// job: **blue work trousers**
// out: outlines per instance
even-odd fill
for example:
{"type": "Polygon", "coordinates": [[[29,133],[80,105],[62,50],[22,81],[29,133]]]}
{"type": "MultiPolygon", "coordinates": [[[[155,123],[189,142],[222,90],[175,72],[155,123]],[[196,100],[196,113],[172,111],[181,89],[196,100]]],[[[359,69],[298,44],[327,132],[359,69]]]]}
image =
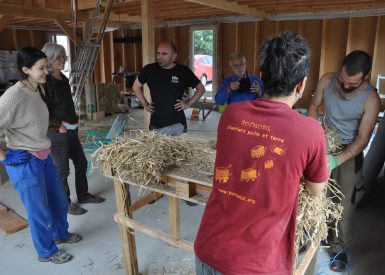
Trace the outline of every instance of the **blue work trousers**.
{"type": "Polygon", "coordinates": [[[25,207],[33,243],[39,257],[47,258],[57,253],[58,249],[53,240],[62,240],[68,238],[69,234],[68,230],[67,213],[68,205],[63,186],[59,178],[51,156],[44,160],[40,160],[33,155],[27,163],[16,166],[6,166],[7,171],[10,179],[18,193],[25,207]]]}

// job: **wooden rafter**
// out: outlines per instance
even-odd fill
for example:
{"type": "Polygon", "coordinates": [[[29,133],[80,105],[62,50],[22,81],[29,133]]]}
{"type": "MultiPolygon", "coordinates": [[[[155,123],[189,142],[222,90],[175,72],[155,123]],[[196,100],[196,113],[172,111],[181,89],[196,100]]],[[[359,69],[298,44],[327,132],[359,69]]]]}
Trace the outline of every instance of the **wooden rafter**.
{"type": "Polygon", "coordinates": [[[141,23],[141,16],[137,15],[133,15],[119,14],[121,15],[117,14],[111,13],[109,19],[109,21],[117,21],[133,23],[141,23]]]}
{"type": "MultiPolygon", "coordinates": [[[[77,0],[78,10],[82,10],[93,9],[95,8],[98,0],[77,0]]],[[[117,0],[115,6],[118,7],[125,5],[128,3],[133,2],[139,2],[137,3],[138,5],[140,1],[138,0],[125,0],[124,3],[119,3],[117,0]]]]}
{"type": "Polygon", "coordinates": [[[3,15],[0,19],[0,33],[8,23],[8,22],[12,20],[13,16],[3,15]]]}
{"type": "MultiPolygon", "coordinates": [[[[47,8],[37,8],[33,7],[29,8],[25,8],[25,7],[20,5],[6,4],[0,2],[0,14],[11,16],[15,16],[35,18],[46,19],[50,19],[71,20],[72,16],[71,11],[63,11],[55,9],[47,8]]],[[[80,19],[83,20],[83,18],[80,19]]]]}
{"type": "Polygon", "coordinates": [[[187,2],[191,2],[220,9],[229,11],[237,13],[244,15],[248,15],[258,17],[256,18],[268,19],[269,15],[264,11],[256,9],[249,8],[248,6],[244,5],[240,5],[236,3],[229,2],[222,0],[187,0],[187,2]]]}
{"type": "MultiPolygon", "coordinates": [[[[189,22],[189,20],[204,21],[212,19],[217,20],[228,17],[234,17],[233,20],[247,20],[251,17],[275,20],[279,20],[280,16],[294,16],[304,13],[309,13],[308,17],[318,18],[329,12],[336,12],[335,18],[341,12],[349,13],[354,11],[355,16],[370,14],[379,15],[385,14],[385,0],[269,0],[152,0],[155,25],[161,24],[166,25],[171,21],[189,22]]],[[[4,17],[1,21],[2,27],[36,29],[47,26],[55,28],[57,24],[62,30],[64,26],[54,22],[55,18],[70,28],[73,24],[72,11],[69,0],[64,1],[44,0],[0,0],[0,15],[6,15],[8,19],[4,17]]],[[[125,26],[131,23],[140,24],[142,19],[141,8],[141,0],[115,0],[108,22],[109,27],[125,26]]],[[[90,17],[90,11],[95,8],[98,0],[77,0],[78,11],[77,22],[77,27],[83,23],[86,17],[90,17]]]]}
{"type": "Polygon", "coordinates": [[[77,37],[73,35],[72,30],[67,24],[64,20],[58,19],[54,19],[54,21],[59,27],[71,40],[75,45],[80,45],[81,41],[77,37]]]}

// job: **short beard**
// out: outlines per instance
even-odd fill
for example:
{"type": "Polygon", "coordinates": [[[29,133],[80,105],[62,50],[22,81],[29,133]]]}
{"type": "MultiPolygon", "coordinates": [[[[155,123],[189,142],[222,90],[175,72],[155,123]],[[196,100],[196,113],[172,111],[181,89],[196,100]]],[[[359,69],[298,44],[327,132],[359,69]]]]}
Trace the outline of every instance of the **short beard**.
{"type": "Polygon", "coordinates": [[[341,82],[340,88],[341,86],[342,91],[346,93],[350,93],[354,91],[356,88],[357,87],[353,87],[346,89],[342,83],[341,82]]]}
{"type": "Polygon", "coordinates": [[[174,63],[172,62],[166,64],[164,64],[161,62],[157,62],[159,66],[163,68],[166,67],[170,66],[170,65],[174,63]]]}
{"type": "Polygon", "coordinates": [[[351,87],[347,89],[344,87],[343,83],[340,83],[340,86],[343,92],[348,93],[350,93],[357,89],[363,84],[364,80],[363,78],[361,82],[357,87],[351,87]]]}

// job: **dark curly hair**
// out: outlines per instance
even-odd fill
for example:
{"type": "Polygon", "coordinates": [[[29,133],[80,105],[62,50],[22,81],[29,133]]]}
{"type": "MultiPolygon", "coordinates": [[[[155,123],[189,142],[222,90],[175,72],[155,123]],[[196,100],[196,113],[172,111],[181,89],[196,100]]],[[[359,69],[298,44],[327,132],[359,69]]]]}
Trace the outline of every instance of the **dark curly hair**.
{"type": "Polygon", "coordinates": [[[258,57],[260,69],[262,73],[262,80],[264,84],[266,94],[273,97],[287,96],[291,94],[298,83],[308,74],[310,59],[310,50],[304,38],[297,33],[291,32],[282,32],[276,36],[268,39],[262,43],[258,51],[258,57]]]}

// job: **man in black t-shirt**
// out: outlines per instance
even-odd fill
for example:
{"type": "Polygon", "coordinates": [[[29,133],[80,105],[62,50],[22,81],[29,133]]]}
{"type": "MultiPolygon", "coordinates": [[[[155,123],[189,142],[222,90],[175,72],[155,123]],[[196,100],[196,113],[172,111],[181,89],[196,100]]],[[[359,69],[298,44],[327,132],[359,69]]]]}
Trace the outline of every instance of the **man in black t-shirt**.
{"type": "Polygon", "coordinates": [[[149,64],[144,67],[135,81],[133,86],[133,90],[140,101],[143,105],[146,111],[151,113],[150,125],[150,129],[157,129],[173,125],[179,123],[183,125],[185,133],[187,129],[186,122],[186,118],[183,110],[188,108],[204,94],[205,89],[201,82],[187,66],[181,65],[175,62],[177,56],[175,44],[168,42],[161,42],[158,47],[156,55],[157,62],[149,64]],[[195,88],[196,91],[192,97],[186,102],[181,99],[185,91],[189,87],[195,88]],[[146,82],[150,90],[152,102],[150,103],[144,98],[142,87],[146,82]]]}

